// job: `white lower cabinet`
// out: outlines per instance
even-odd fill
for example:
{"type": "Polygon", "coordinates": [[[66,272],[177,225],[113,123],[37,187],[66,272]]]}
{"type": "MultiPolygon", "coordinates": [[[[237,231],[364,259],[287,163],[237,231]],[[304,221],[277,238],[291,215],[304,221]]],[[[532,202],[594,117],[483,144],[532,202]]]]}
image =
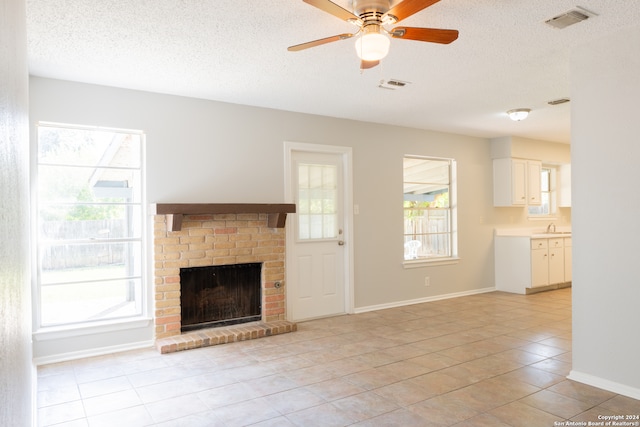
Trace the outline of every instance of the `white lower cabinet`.
{"type": "Polygon", "coordinates": [[[549,283],[549,271],[550,271],[548,251],[548,244],[547,239],[533,239],[531,242],[531,282],[530,287],[534,287],[547,286],[549,283]]]}
{"type": "Polygon", "coordinates": [[[496,290],[526,294],[528,289],[538,288],[565,283],[571,281],[571,238],[534,238],[518,236],[495,236],[495,268],[496,290]]]}
{"type": "Polygon", "coordinates": [[[563,237],[556,239],[548,239],[549,253],[549,285],[565,283],[565,268],[564,241],[563,237]]]}

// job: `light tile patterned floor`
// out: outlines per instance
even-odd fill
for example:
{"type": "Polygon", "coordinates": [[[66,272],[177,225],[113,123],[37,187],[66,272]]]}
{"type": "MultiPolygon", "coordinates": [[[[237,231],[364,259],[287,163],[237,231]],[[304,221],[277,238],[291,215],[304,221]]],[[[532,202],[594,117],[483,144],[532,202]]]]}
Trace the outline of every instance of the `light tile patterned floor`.
{"type": "Polygon", "coordinates": [[[44,366],[38,369],[38,403],[39,425],[140,427],[145,426],[307,426],[466,426],[552,426],[558,421],[598,421],[598,415],[640,414],[640,401],[565,379],[571,367],[571,289],[564,289],[526,296],[496,292],[384,310],[299,323],[297,332],[278,336],[162,355],[153,349],[128,352],[44,366]]]}

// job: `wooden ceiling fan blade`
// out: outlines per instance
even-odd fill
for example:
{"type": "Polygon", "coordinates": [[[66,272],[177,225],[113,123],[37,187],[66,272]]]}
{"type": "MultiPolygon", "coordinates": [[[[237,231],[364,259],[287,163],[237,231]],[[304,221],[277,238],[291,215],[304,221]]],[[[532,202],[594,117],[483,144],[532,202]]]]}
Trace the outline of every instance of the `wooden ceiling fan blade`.
{"type": "Polygon", "coordinates": [[[379,65],[380,61],[379,60],[373,61],[368,61],[362,60],[360,65],[360,69],[363,70],[372,68],[378,65],[379,65]]]}
{"type": "Polygon", "coordinates": [[[350,33],[346,33],[329,37],[308,42],[288,47],[287,50],[290,51],[298,51],[329,43],[350,38],[355,35],[350,33]]]}
{"type": "Polygon", "coordinates": [[[448,44],[456,40],[459,34],[458,30],[409,27],[398,27],[393,29],[390,33],[393,38],[407,39],[412,40],[444,44],[448,44]]]}
{"type": "Polygon", "coordinates": [[[440,0],[403,0],[395,6],[390,9],[382,16],[382,20],[384,21],[386,17],[392,17],[394,23],[402,20],[434,4],[440,0]]]}
{"type": "Polygon", "coordinates": [[[316,7],[345,21],[353,22],[360,21],[360,18],[349,11],[334,3],[329,0],[302,0],[306,3],[316,7]]]}

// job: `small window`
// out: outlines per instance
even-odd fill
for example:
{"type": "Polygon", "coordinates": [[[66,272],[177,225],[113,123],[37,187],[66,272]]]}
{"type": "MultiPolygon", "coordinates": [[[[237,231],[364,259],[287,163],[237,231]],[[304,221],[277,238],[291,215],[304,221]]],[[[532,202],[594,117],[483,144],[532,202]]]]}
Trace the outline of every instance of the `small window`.
{"type": "Polygon", "coordinates": [[[541,178],[540,182],[541,190],[541,204],[538,206],[528,206],[528,212],[530,216],[549,216],[555,213],[555,190],[554,186],[555,178],[555,170],[550,167],[541,167],[541,178]]]}
{"type": "Polygon", "coordinates": [[[143,172],[143,150],[144,136],[141,132],[79,127],[41,123],[37,130],[36,187],[35,191],[37,262],[35,302],[36,326],[43,327],[77,324],[139,316],[143,314],[144,255],[143,172]]]}
{"type": "Polygon", "coordinates": [[[417,260],[428,261],[452,257],[456,255],[455,228],[455,200],[454,196],[455,170],[455,161],[450,159],[405,156],[403,165],[404,179],[404,198],[403,202],[404,216],[404,261],[417,260]]]}

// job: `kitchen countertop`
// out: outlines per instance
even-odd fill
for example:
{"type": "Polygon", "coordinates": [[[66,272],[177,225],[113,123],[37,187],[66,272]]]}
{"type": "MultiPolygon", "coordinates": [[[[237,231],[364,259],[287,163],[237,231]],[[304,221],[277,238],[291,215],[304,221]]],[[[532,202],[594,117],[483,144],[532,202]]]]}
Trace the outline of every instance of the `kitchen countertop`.
{"type": "Polygon", "coordinates": [[[531,234],[530,238],[554,238],[571,237],[571,232],[556,232],[548,233],[544,232],[542,233],[537,233],[531,234]]]}
{"type": "Polygon", "coordinates": [[[571,237],[571,231],[569,227],[557,227],[556,232],[547,233],[546,227],[542,229],[536,228],[531,228],[495,229],[494,234],[495,237],[517,237],[540,238],[556,238],[571,237]]]}

